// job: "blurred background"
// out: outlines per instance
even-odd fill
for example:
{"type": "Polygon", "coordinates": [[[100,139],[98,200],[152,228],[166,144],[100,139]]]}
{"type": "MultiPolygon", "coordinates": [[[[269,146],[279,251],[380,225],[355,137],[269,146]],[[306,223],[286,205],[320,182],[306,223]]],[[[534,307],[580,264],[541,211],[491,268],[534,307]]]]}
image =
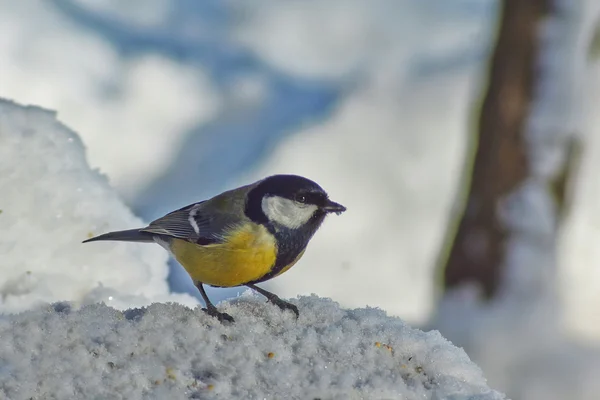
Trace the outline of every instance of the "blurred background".
{"type": "MultiPolygon", "coordinates": [[[[0,0],[0,97],[57,110],[59,119],[82,137],[90,164],[105,174],[135,213],[148,221],[174,209],[274,173],[298,173],[316,181],[349,210],[340,217],[331,217],[313,240],[300,265],[264,286],[285,297],[312,294],[332,298],[345,307],[379,307],[423,329],[438,329],[483,368],[491,386],[516,399],[598,399],[600,368],[600,176],[600,113],[595,109],[600,99],[600,36],[597,32],[600,4],[593,0],[279,0],[176,0],[0,0]]],[[[173,262],[168,280],[172,292],[198,294],[184,271],[173,262]]],[[[242,289],[211,289],[213,299],[236,297],[242,289]]]]}

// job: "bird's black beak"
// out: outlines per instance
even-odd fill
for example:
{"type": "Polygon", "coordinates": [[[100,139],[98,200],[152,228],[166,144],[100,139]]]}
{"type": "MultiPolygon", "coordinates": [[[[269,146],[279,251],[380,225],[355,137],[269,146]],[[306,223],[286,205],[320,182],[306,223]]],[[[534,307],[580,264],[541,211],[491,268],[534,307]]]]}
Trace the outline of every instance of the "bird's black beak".
{"type": "Polygon", "coordinates": [[[334,202],[330,200],[327,200],[325,204],[320,208],[327,213],[335,213],[339,215],[340,214],[345,211],[346,211],[346,207],[338,203],[334,202]]]}

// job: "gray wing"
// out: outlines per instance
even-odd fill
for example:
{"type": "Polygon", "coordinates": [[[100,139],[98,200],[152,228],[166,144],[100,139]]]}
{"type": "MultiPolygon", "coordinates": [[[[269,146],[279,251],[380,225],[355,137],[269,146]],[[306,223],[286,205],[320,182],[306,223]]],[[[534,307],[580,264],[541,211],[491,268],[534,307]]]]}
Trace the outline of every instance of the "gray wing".
{"type": "Polygon", "coordinates": [[[244,212],[246,193],[250,190],[251,184],[231,191],[225,192],[208,200],[192,204],[170,213],[152,222],[140,231],[182,239],[204,245],[222,242],[226,232],[242,223],[249,221],[244,212]]]}

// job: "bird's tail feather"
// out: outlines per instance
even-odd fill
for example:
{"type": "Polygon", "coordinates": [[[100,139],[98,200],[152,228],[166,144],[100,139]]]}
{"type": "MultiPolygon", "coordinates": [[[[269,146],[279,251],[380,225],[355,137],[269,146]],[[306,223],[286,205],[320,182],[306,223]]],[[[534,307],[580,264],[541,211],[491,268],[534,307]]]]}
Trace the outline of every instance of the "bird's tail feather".
{"type": "Polygon", "coordinates": [[[94,237],[83,241],[83,243],[91,242],[96,241],[117,241],[140,242],[154,242],[153,234],[146,232],[141,231],[138,229],[130,229],[132,230],[127,230],[111,232],[94,237]]]}

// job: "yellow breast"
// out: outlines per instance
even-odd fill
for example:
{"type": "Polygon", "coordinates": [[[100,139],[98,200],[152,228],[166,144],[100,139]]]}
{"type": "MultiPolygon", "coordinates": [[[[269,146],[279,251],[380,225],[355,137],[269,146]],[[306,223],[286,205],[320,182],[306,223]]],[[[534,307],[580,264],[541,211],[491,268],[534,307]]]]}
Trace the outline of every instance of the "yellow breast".
{"type": "Polygon", "coordinates": [[[226,240],[222,243],[202,246],[179,239],[173,239],[170,245],[170,249],[177,261],[183,266],[194,281],[216,286],[229,287],[238,286],[259,279],[270,271],[275,263],[276,257],[276,244],[275,239],[263,225],[247,224],[243,226],[232,230],[225,235],[226,240]]]}

